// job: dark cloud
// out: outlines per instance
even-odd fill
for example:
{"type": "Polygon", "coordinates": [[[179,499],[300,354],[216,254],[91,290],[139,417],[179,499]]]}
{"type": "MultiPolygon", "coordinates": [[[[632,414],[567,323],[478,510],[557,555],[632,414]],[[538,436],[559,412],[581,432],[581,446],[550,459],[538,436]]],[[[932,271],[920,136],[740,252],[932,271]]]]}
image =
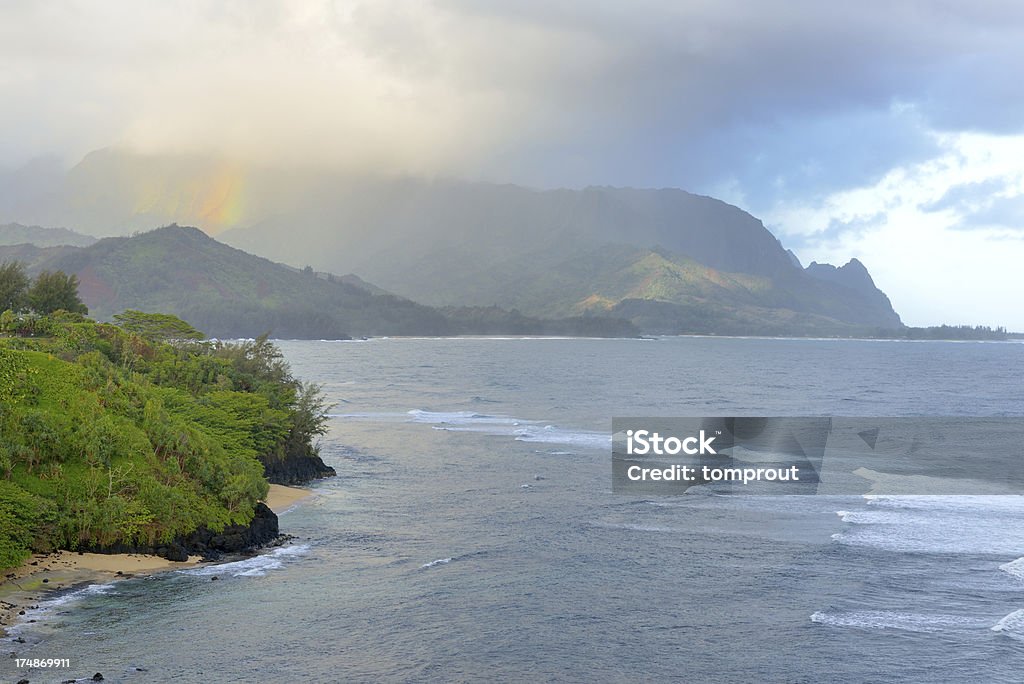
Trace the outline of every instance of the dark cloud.
{"type": "Polygon", "coordinates": [[[710,188],[725,180],[735,181],[756,208],[798,194],[812,195],[871,181],[894,166],[922,159],[934,151],[933,131],[964,130],[1017,133],[1024,129],[1024,90],[1014,87],[1013,77],[1024,58],[1024,5],[995,2],[968,3],[915,0],[852,3],[641,0],[610,2],[440,0],[430,3],[395,0],[301,4],[227,1],[210,10],[189,2],[96,4],[72,2],[59,12],[35,3],[0,5],[0,92],[11,105],[0,114],[0,150],[8,159],[46,153],[74,154],[121,141],[163,150],[206,146],[231,155],[313,157],[323,161],[551,185],[619,184],[710,188]]]}

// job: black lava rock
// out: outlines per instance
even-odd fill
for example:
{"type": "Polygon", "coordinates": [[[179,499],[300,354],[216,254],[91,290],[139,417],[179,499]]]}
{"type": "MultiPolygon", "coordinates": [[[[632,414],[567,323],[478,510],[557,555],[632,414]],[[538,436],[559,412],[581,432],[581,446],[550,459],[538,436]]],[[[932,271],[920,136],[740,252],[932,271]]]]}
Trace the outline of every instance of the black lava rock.
{"type": "Polygon", "coordinates": [[[317,454],[305,454],[303,455],[291,455],[281,459],[270,457],[262,458],[266,478],[271,484],[292,485],[304,484],[312,480],[335,476],[336,472],[334,468],[326,465],[317,454]]]}

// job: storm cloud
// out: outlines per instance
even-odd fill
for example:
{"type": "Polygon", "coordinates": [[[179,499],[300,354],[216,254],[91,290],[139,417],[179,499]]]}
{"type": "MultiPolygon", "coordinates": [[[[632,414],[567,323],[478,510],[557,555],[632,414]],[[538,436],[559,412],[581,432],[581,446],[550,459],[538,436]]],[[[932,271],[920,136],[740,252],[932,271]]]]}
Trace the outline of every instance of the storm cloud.
{"type": "MultiPolygon", "coordinates": [[[[551,187],[596,184],[684,188],[719,196],[767,219],[771,228],[794,245],[804,262],[821,258],[867,234],[866,218],[893,211],[896,200],[860,211],[839,204],[858,190],[869,192],[894,174],[922,172],[939,163],[956,164],[966,135],[1015,140],[1024,133],[1024,90],[1013,85],[1024,56],[1024,6],[1011,2],[904,1],[847,3],[636,0],[631,2],[412,0],[292,3],[245,0],[214,3],[173,0],[160,3],[115,2],[0,3],[0,166],[15,167],[39,156],[57,156],[70,165],[95,148],[119,144],[146,152],[215,154],[260,163],[323,165],[360,172],[442,175],[551,187]]],[[[914,206],[922,214],[947,216],[951,227],[987,206],[982,200],[994,183],[1009,187],[989,219],[1018,220],[1015,201],[1016,178],[960,170],[914,206]],[[956,207],[931,208],[954,184],[976,183],[979,205],[958,215],[956,207]]],[[[901,230],[898,220],[876,220],[878,230],[901,230]]]]}

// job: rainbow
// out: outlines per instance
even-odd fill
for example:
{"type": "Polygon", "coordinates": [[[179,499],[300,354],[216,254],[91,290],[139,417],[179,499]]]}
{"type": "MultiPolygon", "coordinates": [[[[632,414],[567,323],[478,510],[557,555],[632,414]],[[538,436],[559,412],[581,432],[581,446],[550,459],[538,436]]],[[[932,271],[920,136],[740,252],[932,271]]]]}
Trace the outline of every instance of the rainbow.
{"type": "Polygon", "coordinates": [[[234,163],[221,162],[200,173],[176,178],[170,177],[139,179],[134,206],[134,213],[138,215],[155,215],[164,219],[197,226],[209,234],[216,234],[239,224],[245,219],[245,204],[248,175],[242,166],[234,163]]]}

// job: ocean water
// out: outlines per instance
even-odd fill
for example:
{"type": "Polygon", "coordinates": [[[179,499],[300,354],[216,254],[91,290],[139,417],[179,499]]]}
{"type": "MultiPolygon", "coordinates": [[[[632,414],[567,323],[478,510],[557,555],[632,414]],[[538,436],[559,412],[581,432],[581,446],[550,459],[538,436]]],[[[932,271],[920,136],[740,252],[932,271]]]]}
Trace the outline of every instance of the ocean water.
{"type": "Polygon", "coordinates": [[[8,646],[20,658],[71,658],[70,670],[12,670],[13,659],[0,660],[4,680],[57,681],[102,672],[108,681],[321,682],[357,681],[1017,682],[1024,671],[1024,501],[1016,497],[758,497],[698,495],[647,500],[610,494],[609,428],[614,415],[1024,415],[1024,344],[691,338],[644,340],[496,339],[466,338],[280,343],[297,376],[322,383],[335,406],[321,453],[340,475],[315,484],[316,498],[281,516],[282,529],[297,536],[296,544],[235,562],[92,587],[44,603],[17,632],[27,643],[8,646]]]}

